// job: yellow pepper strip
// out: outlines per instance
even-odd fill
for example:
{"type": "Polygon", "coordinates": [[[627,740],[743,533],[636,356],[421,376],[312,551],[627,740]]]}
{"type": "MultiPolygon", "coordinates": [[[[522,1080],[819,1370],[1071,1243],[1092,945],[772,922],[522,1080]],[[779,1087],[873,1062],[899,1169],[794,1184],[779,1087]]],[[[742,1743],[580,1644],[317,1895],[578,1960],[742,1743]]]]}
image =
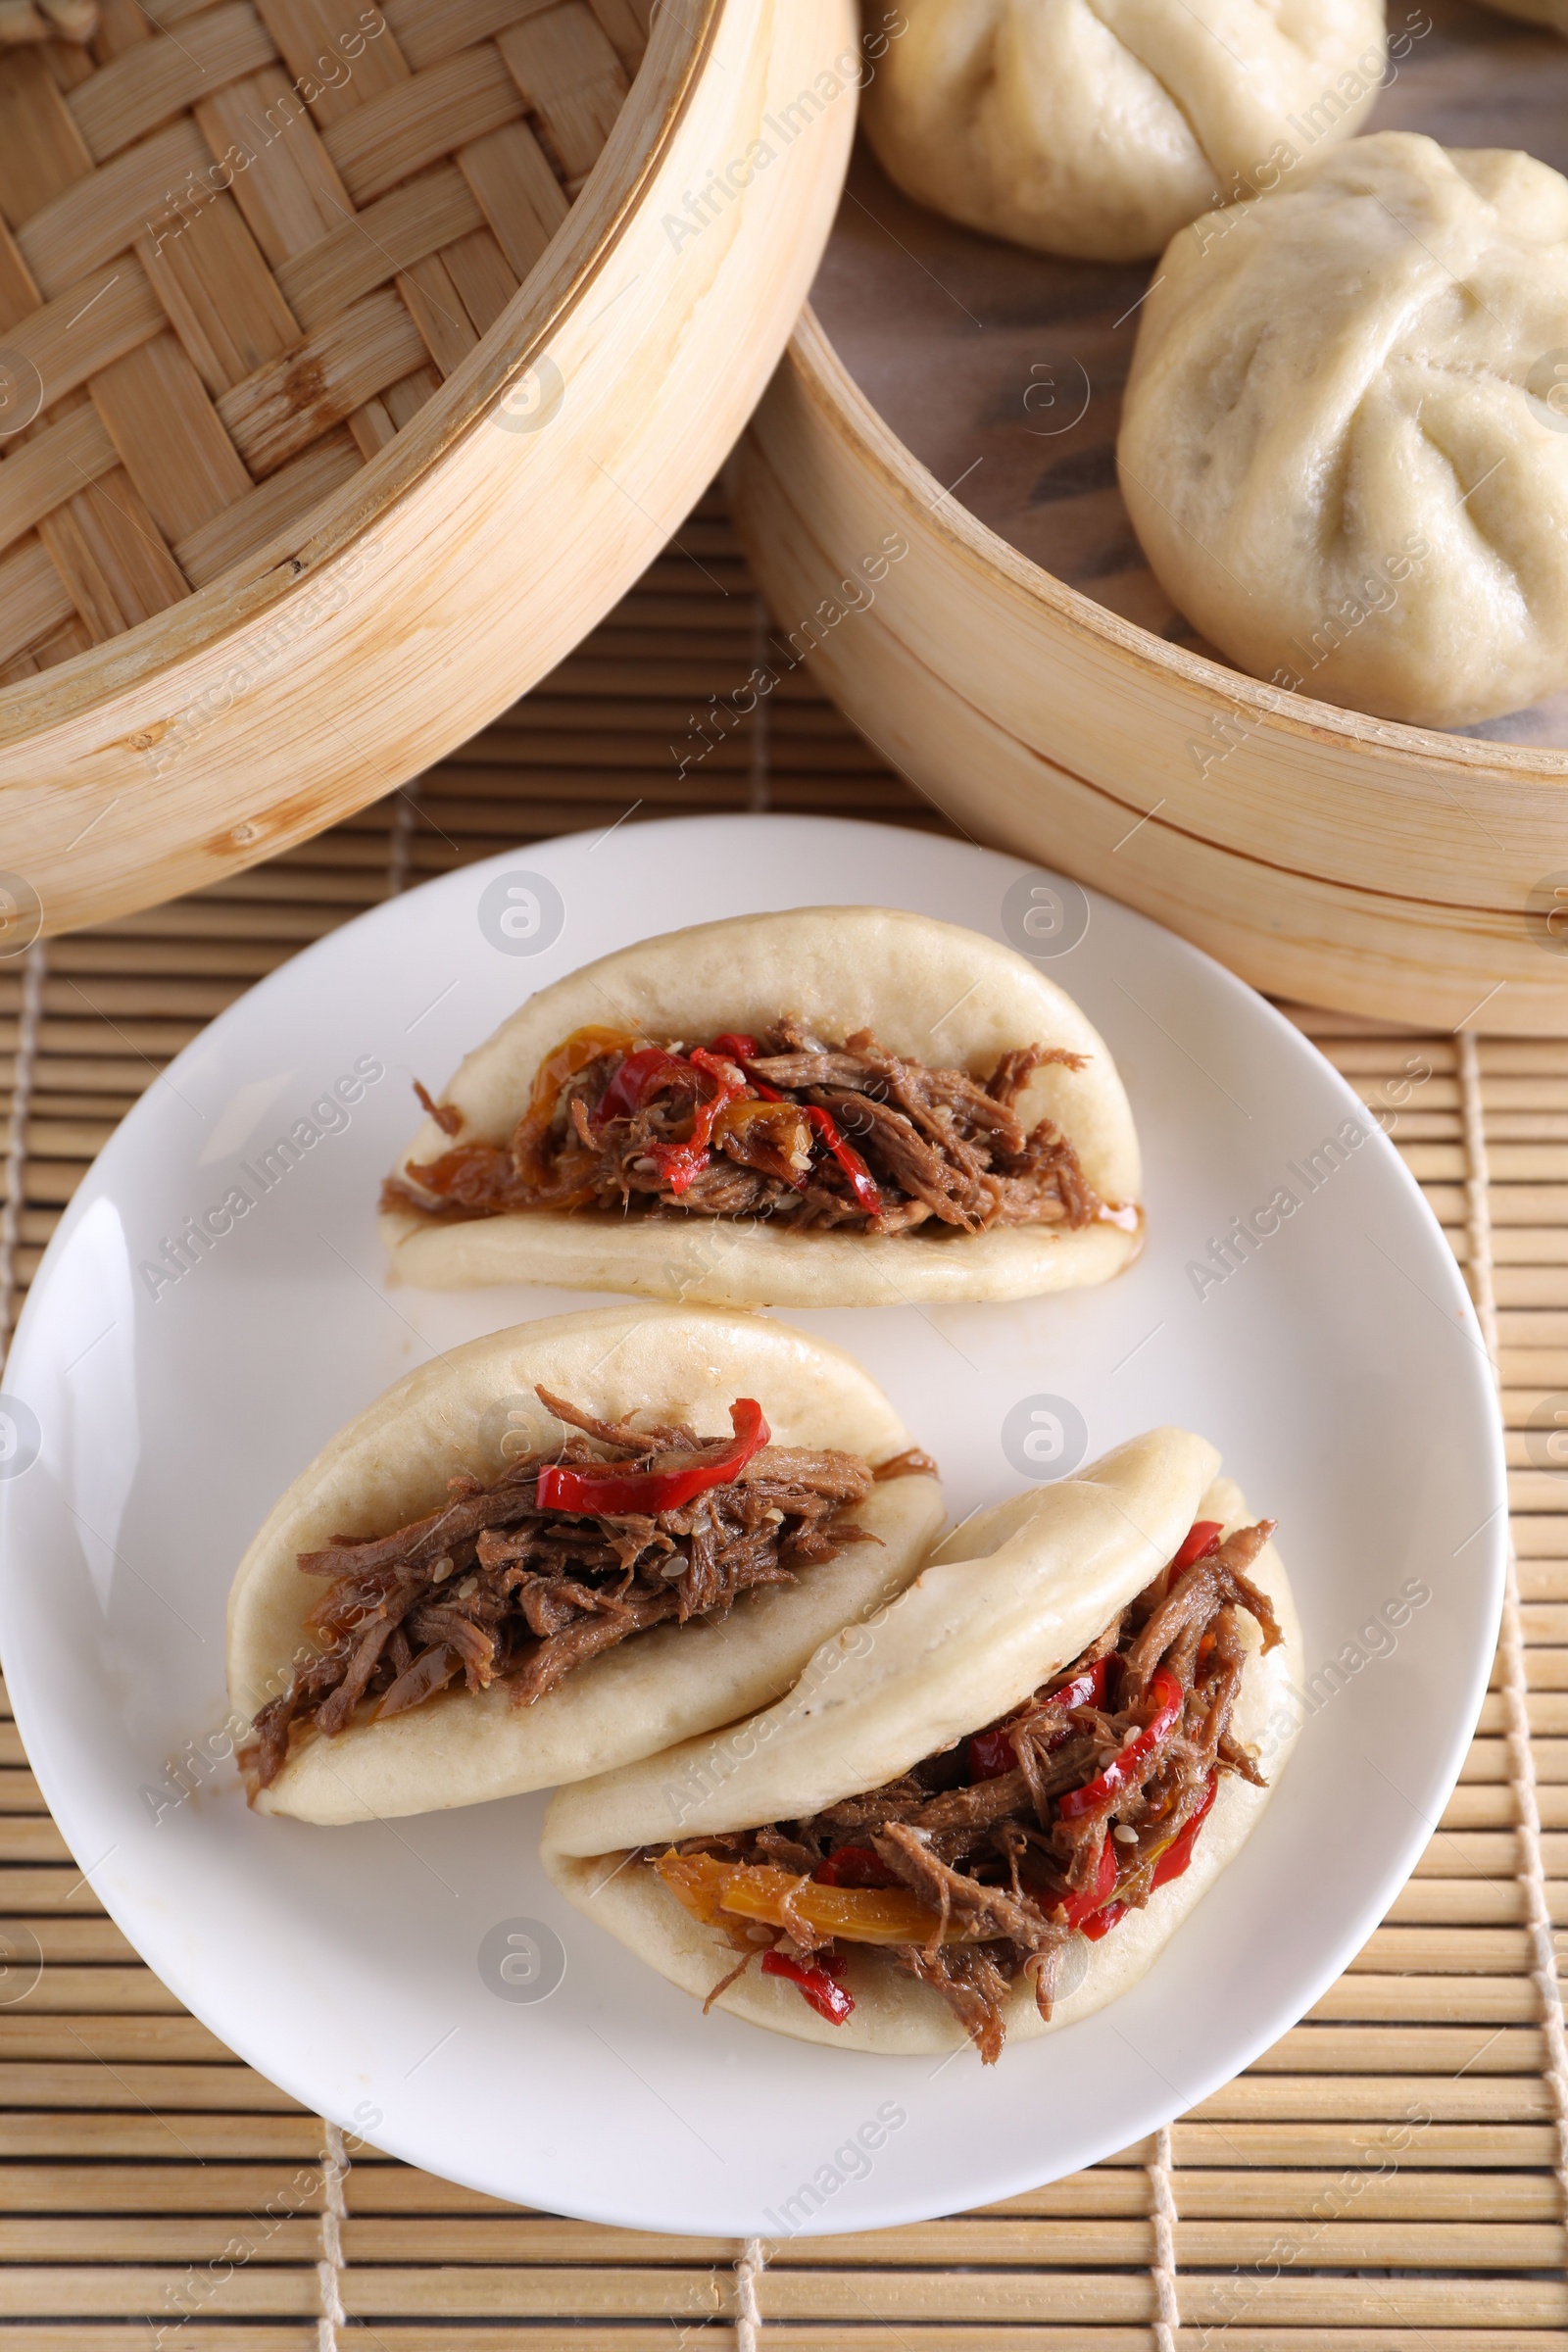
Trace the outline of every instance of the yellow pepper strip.
{"type": "Polygon", "coordinates": [[[611,1051],[631,1049],[637,1041],[627,1032],[590,1025],[572,1033],[544,1057],[535,1076],[528,1107],[514,1129],[512,1142],[518,1163],[526,1169],[536,1158],[538,1148],[551,1126],[562,1087],[582,1069],[611,1051]]]}
{"type": "MultiPolygon", "coordinates": [[[[876,1945],[928,1944],[937,1935],[940,1917],[909,1891],[832,1887],[780,1868],[727,1864],[711,1856],[668,1853],[653,1858],[653,1866],[666,1886],[696,1917],[710,1925],[721,1912],[792,1930],[799,1921],[819,1937],[840,1936],[876,1945]]],[[[957,1943],[969,1939],[957,1922],[951,1922],[941,1940],[957,1943]]]]}
{"type": "Polygon", "coordinates": [[[764,1131],[762,1140],[771,1145],[794,1175],[803,1177],[810,1168],[812,1128],[802,1110],[795,1103],[746,1098],[727,1102],[715,1118],[713,1133],[715,1142],[728,1135],[742,1135],[747,1128],[760,1126],[764,1131]]]}

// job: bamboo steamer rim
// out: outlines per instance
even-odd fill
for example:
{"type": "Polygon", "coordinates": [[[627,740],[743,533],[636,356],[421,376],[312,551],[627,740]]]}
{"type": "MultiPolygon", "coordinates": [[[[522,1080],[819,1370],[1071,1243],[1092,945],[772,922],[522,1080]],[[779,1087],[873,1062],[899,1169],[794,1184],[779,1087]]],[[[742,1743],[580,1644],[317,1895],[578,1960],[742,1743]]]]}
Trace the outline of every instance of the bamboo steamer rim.
{"type": "MultiPolygon", "coordinates": [[[[812,403],[898,498],[921,506],[929,528],[945,537],[953,554],[996,576],[1074,630],[1128,658],[1151,679],[1189,688],[1205,697],[1222,695],[1256,717],[1258,731],[1308,741],[1327,737],[1365,752],[1429,766],[1437,762],[1533,781],[1568,780],[1568,749],[1513,745],[1373,717],[1265,681],[1165,640],[1111,611],[1021,553],[953,495],[893,430],[848,368],[810,304],[806,305],[791,341],[788,360],[812,403]]],[[[1249,849],[1249,859],[1267,869],[1275,862],[1249,849]]],[[[1282,862],[1274,870],[1295,872],[1282,862]]]]}
{"type": "Polygon", "coordinates": [[[690,0],[692,15],[656,7],[646,52],[611,134],[546,253],[493,327],[394,438],[300,523],[286,524],[267,544],[177,604],[36,675],[0,688],[0,749],[69,721],[204,651],[234,630],[309,589],[325,565],[347,554],[450,449],[483,426],[587,295],[608,265],[681,126],[713,51],[727,0],[690,0]],[[657,127],[645,138],[650,99],[662,89],[657,127]],[[627,151],[644,138],[630,171],[627,151]]]}

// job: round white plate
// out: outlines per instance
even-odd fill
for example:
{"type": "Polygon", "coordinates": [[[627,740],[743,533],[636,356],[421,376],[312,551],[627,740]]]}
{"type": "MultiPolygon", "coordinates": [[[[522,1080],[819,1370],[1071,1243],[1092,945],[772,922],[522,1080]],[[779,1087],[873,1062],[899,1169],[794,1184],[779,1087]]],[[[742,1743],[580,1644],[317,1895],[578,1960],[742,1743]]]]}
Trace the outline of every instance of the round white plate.
{"type": "Polygon", "coordinates": [[[186,2006],[264,2076],[381,2149],[503,2198],[639,2229],[772,2235],[880,2228],[1004,2197],[1115,2151],[1211,2092],[1302,2015],[1373,1929],[1439,1818],[1478,1713],[1499,1616],[1505,1492],[1494,1406],[1477,1323],[1444,1238],[1385,1135],[1318,1054],[1248,987],[1145,918],[1097,898],[1083,938],[1044,962],[1104,1033],[1128,1087],[1147,1153],[1150,1247],[1109,1288],[1011,1305],[829,1312],[797,1318],[858,1352],[942,1465],[954,1515],[1017,1488],[1003,1432],[1025,1399],[1063,1398],[1081,1414],[1091,1454],[1161,1420],[1209,1434],[1258,1511],[1278,1516],[1306,1635],[1305,1730],[1259,1830],[1135,1990],[1083,2025],[979,2062],[869,2059],[773,2037],[691,2002],[558,1898],[536,1862],[541,1796],[336,1832],[251,1816],[226,1754],[222,1622],[231,1570],[271,1501],[337,1427],[412,1364],[493,1327],[600,1301],[538,1289],[438,1296],[385,1288],[372,1215],[379,1180],[417,1120],[411,1076],[434,1086],[532,989],[639,937],[720,914],[829,902],[900,906],[1050,951],[1077,933],[1074,885],[1054,897],[1015,860],[912,830],[759,815],[663,822],[539,846],[437,880],[335,932],[252,990],[153,1083],[79,1189],[34,1285],[6,1378],[11,1449],[0,1491],[0,1648],[28,1754],[59,1824],[109,1913],[186,2006]],[[154,1261],[237,1187],[256,1203],[174,1280],[154,1261]],[[1298,1204],[1219,1280],[1212,1246],[1283,1190],[1298,1204]]]}

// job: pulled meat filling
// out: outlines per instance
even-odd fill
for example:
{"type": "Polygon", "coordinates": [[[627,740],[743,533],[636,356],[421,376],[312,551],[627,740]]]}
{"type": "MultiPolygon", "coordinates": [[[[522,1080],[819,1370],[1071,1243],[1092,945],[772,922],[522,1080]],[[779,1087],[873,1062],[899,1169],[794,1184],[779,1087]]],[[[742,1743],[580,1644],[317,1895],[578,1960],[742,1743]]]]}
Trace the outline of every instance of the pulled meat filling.
{"type": "MultiPolygon", "coordinates": [[[[1053,1062],[1079,1069],[1083,1056],[1038,1045],[1005,1054],[984,1084],[959,1070],[931,1068],[886,1051],[866,1029],[835,1045],[810,1036],[786,1015],[760,1036],[722,1034],[704,1047],[594,1029],[576,1032],[545,1058],[528,1106],[505,1146],[466,1142],[387,1182],[386,1202],[460,1218],[547,1209],[783,1219],[801,1231],[851,1227],[891,1236],[921,1226],[969,1235],[997,1224],[1047,1223],[1078,1228],[1102,1218],[1135,1227],[1137,1208],[1104,1203],[1086,1181],[1070,1140],[1048,1118],[1026,1131],[1013,1108],[1035,1070],[1053,1062]]],[[[433,1103],[419,1097],[450,1138],[461,1138],[462,1113],[433,1103]]]]}
{"type": "Polygon", "coordinates": [[[817,2012],[841,2024],[855,2004],[839,1978],[855,1944],[880,1946],[895,1966],[941,1994],[988,2064],[1004,2044],[1004,1998],[1021,1976],[1048,2022],[1063,1954],[1076,1934],[1096,1941],[1186,1868],[1223,1774],[1264,1785],[1253,1757],[1231,1739],[1230,1723],[1247,1656],[1240,1612],[1255,1619],[1266,1651],[1282,1639],[1268,1598],[1247,1575],[1275,1526],[1264,1520],[1221,1540],[1218,1526],[1200,1522],[1174,1560],[1069,1668],[1036,1690],[1021,1707],[877,1790],[832,1804],[809,1818],[686,1840],[645,1860],[691,1912],[721,1930],[740,1958],[713,1995],[753,1962],[793,1982],[817,2012]]]}
{"type": "Polygon", "coordinates": [[[597,1475],[621,1467],[678,1487],[735,1450],[727,1440],[701,1440],[688,1428],[603,1421],[539,1388],[548,1411],[576,1431],[556,1451],[520,1457],[491,1486],[467,1474],[451,1479],[444,1507],[382,1538],[334,1538],[327,1550],[299,1555],[299,1568],[328,1586],[305,1622],[327,1645],[295,1670],[287,1690],[260,1709],[243,1761],[263,1788],[282,1770],[296,1726],[335,1736],[362,1710],[383,1720],[425,1701],[460,1677],[470,1692],[504,1681],[514,1703],[528,1704],[556,1688],[581,1664],[657,1623],[721,1616],[747,1591],[788,1582],[872,1537],[845,1517],[878,1480],[935,1471],[929,1457],[914,1449],[876,1468],[848,1452],[772,1446],[755,1405],[761,1442],[732,1478],[723,1474],[674,1508],[594,1510],[552,1507],[538,1498],[541,1475],[575,1465],[597,1475]]]}

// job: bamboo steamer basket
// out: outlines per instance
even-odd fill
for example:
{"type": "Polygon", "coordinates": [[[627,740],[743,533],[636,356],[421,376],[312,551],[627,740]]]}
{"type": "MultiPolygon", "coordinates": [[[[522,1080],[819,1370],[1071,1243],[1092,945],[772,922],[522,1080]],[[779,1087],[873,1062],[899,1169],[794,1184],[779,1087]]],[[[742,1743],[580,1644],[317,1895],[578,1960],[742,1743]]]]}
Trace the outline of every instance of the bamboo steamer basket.
{"type": "Polygon", "coordinates": [[[664,545],[731,445],[778,358],[827,235],[854,128],[856,20],[849,0],[100,0],[96,36],[0,50],[0,950],[187,892],[313,834],[445,755],[561,661],[664,545]]]}
{"type": "MultiPolygon", "coordinates": [[[[1114,448],[1138,308],[1155,266],[1095,267],[1027,254],[940,220],[897,192],[862,147],[808,311],[737,457],[734,484],[740,533],[780,624],[854,723],[935,803],[969,832],[1108,891],[1199,943],[1263,990],[1357,1012],[1520,1033],[1568,1032],[1568,699],[1457,735],[1382,722],[1237,673],[1174,612],[1144,564],[1115,484],[1114,448]],[[891,533],[909,551],[887,566],[876,554],[891,533]]],[[[1568,173],[1568,40],[1451,0],[1390,1],[1398,69],[1366,127],[1425,130],[1452,147],[1522,147],[1568,173]]]]}

